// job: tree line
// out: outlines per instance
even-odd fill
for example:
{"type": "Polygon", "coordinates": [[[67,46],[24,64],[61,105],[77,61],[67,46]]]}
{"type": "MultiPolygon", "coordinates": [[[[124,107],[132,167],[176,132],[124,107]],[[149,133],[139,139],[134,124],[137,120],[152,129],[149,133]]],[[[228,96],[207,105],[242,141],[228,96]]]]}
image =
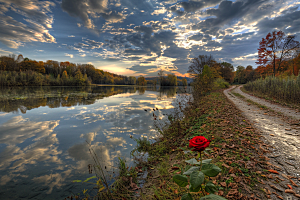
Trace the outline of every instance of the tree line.
{"type": "Polygon", "coordinates": [[[170,74],[165,77],[162,75],[159,80],[156,79],[147,81],[143,75],[137,78],[133,76],[123,76],[97,69],[92,64],[78,64],[67,62],[61,62],[50,60],[45,61],[47,62],[32,60],[24,57],[21,54],[17,56],[12,55],[0,57],[0,86],[40,86],[44,85],[57,86],[83,86],[93,84],[129,85],[136,85],[145,86],[149,85],[172,86],[180,85],[184,86],[188,85],[186,79],[179,80],[174,74],[170,74]]]}
{"type": "MultiPolygon", "coordinates": [[[[225,62],[218,63],[211,55],[200,55],[192,59],[191,64],[189,67],[188,72],[194,79],[193,85],[194,87],[194,95],[196,98],[201,96],[212,90],[213,84],[217,79],[221,79],[229,83],[245,84],[246,83],[257,80],[259,78],[264,78],[270,75],[284,77],[289,77],[291,76],[299,78],[300,62],[300,43],[295,40],[296,35],[285,35],[285,33],[281,31],[273,31],[272,33],[268,33],[266,37],[259,42],[258,55],[256,64],[260,64],[255,70],[250,64],[246,68],[243,66],[238,66],[235,71],[231,63],[225,62]]],[[[216,82],[223,83],[220,80],[216,82]]]]}
{"type": "Polygon", "coordinates": [[[132,85],[136,85],[136,78],[133,76],[128,76],[130,77],[115,74],[98,69],[96,69],[93,65],[89,64],[76,64],[68,62],[61,62],[50,60],[45,61],[47,62],[31,60],[24,57],[20,54],[17,58],[15,55],[5,56],[0,56],[0,86],[16,86],[49,85],[56,85],[77,86],[90,85],[91,83],[98,84],[132,85]]]}

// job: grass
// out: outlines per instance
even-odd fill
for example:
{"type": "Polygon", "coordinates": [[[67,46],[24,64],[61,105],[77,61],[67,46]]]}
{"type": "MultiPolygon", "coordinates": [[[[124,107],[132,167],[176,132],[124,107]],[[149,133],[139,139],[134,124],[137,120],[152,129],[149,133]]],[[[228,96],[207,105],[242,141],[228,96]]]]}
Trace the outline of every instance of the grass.
{"type": "Polygon", "coordinates": [[[295,104],[299,106],[300,92],[300,75],[296,76],[298,77],[279,78],[281,77],[267,77],[264,79],[258,79],[252,82],[248,82],[248,83],[244,85],[244,87],[247,91],[257,93],[262,95],[266,95],[269,99],[274,99],[286,102],[286,103],[290,103],[295,104]]]}
{"type": "MultiPolygon", "coordinates": [[[[186,192],[186,188],[180,188],[173,182],[172,178],[174,174],[178,173],[187,166],[185,160],[190,159],[196,156],[194,152],[189,151],[188,144],[188,140],[197,135],[203,135],[208,139],[212,140],[210,147],[212,150],[204,155],[204,159],[214,159],[211,161],[222,169],[222,174],[212,180],[219,186],[225,182],[227,187],[223,188],[220,194],[228,199],[237,199],[237,196],[229,195],[229,191],[233,188],[237,188],[239,192],[235,195],[251,196],[250,195],[244,185],[249,185],[251,190],[259,197],[263,199],[264,194],[257,185],[259,181],[265,178],[260,175],[269,173],[262,169],[268,169],[265,158],[262,151],[259,146],[264,145],[260,140],[260,135],[256,133],[249,121],[228,101],[222,91],[218,91],[208,95],[188,107],[185,111],[185,118],[177,122],[170,125],[170,127],[162,132],[162,137],[148,148],[149,157],[148,162],[143,164],[149,168],[148,175],[146,182],[143,187],[143,194],[136,199],[178,199],[186,192]],[[245,162],[258,163],[260,167],[256,166],[251,167],[245,166],[245,162]],[[257,171],[263,171],[260,174],[255,173],[257,171]],[[174,168],[174,166],[179,167],[180,169],[174,168]]],[[[192,194],[195,199],[199,199],[202,194],[192,194]]]]}
{"type": "MultiPolygon", "coordinates": [[[[251,104],[255,105],[260,108],[264,110],[266,110],[272,113],[279,115],[284,115],[280,112],[277,112],[272,109],[267,107],[267,106],[262,105],[249,99],[246,100],[246,101],[251,104]]],[[[231,93],[240,98],[245,99],[247,98],[242,95],[238,93],[231,92],[231,93]]]]}
{"type": "Polygon", "coordinates": [[[300,110],[300,105],[298,104],[291,103],[283,100],[279,100],[274,97],[272,98],[267,94],[263,94],[257,91],[249,91],[247,90],[243,87],[241,87],[241,90],[245,93],[256,96],[260,98],[262,98],[272,103],[280,104],[280,105],[289,107],[291,108],[300,110]]]}
{"type": "Polygon", "coordinates": [[[244,99],[246,98],[242,95],[238,93],[232,92],[231,93],[237,97],[244,99]]]}

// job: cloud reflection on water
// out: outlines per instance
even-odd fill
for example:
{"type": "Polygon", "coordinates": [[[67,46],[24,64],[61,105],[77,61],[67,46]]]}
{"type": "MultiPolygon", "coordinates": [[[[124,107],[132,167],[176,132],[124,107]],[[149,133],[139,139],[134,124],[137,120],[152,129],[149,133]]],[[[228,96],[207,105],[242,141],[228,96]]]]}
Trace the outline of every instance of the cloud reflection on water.
{"type": "MultiPolygon", "coordinates": [[[[139,92],[118,94],[106,98],[95,100],[93,104],[80,105],[69,107],[58,107],[54,109],[47,107],[39,107],[25,114],[16,116],[16,113],[9,115],[10,119],[2,124],[0,119],[0,144],[5,144],[4,148],[0,149],[0,164],[1,184],[4,186],[0,190],[5,190],[9,187],[17,189],[19,186],[14,184],[18,182],[25,184],[24,189],[37,188],[44,187],[37,198],[41,198],[46,192],[50,198],[57,198],[57,195],[62,195],[72,190],[69,188],[79,187],[70,180],[80,179],[89,176],[87,166],[94,163],[90,153],[87,141],[100,159],[102,165],[107,167],[107,171],[114,171],[117,164],[117,158],[121,157],[128,161],[131,161],[130,152],[134,147],[136,143],[129,136],[153,138],[158,134],[153,125],[153,112],[158,116],[163,117],[163,113],[169,112],[173,107],[172,102],[175,98],[175,91],[163,93],[146,90],[142,96],[139,92]],[[152,108],[158,108],[159,110],[153,111],[152,108]]],[[[55,105],[60,105],[58,101],[55,105]]]]}

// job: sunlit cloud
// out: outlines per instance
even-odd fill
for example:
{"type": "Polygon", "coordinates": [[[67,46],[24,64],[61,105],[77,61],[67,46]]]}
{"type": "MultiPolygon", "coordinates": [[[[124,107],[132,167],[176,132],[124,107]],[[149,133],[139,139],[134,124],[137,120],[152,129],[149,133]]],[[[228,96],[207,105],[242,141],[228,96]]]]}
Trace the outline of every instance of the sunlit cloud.
{"type": "Polygon", "coordinates": [[[71,54],[65,53],[65,56],[72,58],[73,58],[73,54],[71,54]]]}
{"type": "Polygon", "coordinates": [[[4,15],[1,16],[0,21],[0,29],[3,30],[0,34],[0,42],[11,48],[17,49],[25,44],[22,43],[29,42],[57,43],[56,42],[55,38],[49,33],[49,29],[52,29],[53,20],[53,16],[51,14],[51,8],[55,6],[55,3],[47,1],[32,0],[18,1],[11,0],[5,1],[1,0],[1,11],[4,15]],[[10,16],[4,14],[10,10],[24,17],[24,22],[17,21],[14,17],[10,16]]]}
{"type": "Polygon", "coordinates": [[[40,58],[45,60],[49,59],[56,60],[56,58],[45,58],[44,55],[55,55],[59,59],[63,59],[61,54],[71,58],[76,62],[81,63],[93,62],[97,68],[125,75],[140,75],[153,76],[158,68],[165,68],[171,72],[179,75],[187,73],[190,59],[201,54],[210,54],[220,61],[227,61],[236,66],[242,63],[246,65],[250,64],[255,66],[255,59],[243,56],[256,53],[259,41],[269,32],[276,30],[282,30],[287,34],[295,34],[300,37],[300,26],[298,22],[300,15],[299,2],[294,0],[263,1],[255,0],[234,1],[216,0],[190,1],[177,0],[159,1],[138,0],[122,1],[113,1],[103,0],[97,1],[62,0],[61,4],[48,1],[30,0],[20,1],[10,0],[6,1],[0,0],[0,29],[5,31],[0,33],[0,54],[8,55],[14,49],[22,50],[21,53],[36,60],[40,58]],[[32,44],[35,49],[44,50],[44,54],[35,55],[30,50],[32,44]],[[20,15],[23,19],[15,16],[20,15]]]}

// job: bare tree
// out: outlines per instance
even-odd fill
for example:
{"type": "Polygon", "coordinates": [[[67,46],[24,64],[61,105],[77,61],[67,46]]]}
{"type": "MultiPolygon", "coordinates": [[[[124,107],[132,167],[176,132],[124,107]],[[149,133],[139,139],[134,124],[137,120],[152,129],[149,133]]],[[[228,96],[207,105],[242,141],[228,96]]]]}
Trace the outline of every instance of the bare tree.
{"type": "Polygon", "coordinates": [[[189,66],[188,73],[193,77],[195,77],[202,73],[203,70],[205,65],[209,65],[207,66],[211,67],[217,62],[214,59],[212,55],[206,56],[208,55],[199,55],[199,56],[192,59],[191,63],[193,63],[189,66]]]}
{"type": "Polygon", "coordinates": [[[158,73],[159,78],[160,82],[160,85],[162,85],[164,77],[164,73],[165,73],[163,69],[160,69],[158,73]]]}
{"type": "Polygon", "coordinates": [[[288,58],[292,58],[295,51],[299,50],[300,44],[298,41],[295,41],[295,35],[290,35],[285,38],[280,47],[281,47],[279,63],[278,69],[280,69],[280,65],[282,61],[288,58]]]}
{"type": "Polygon", "coordinates": [[[299,48],[299,42],[294,40],[295,39],[295,35],[284,36],[286,34],[282,31],[273,31],[272,33],[268,33],[266,37],[267,38],[261,38],[263,39],[259,42],[258,55],[258,61],[255,63],[261,65],[259,66],[264,66],[268,64],[272,64],[273,66],[273,71],[274,77],[276,74],[276,63],[278,63],[277,71],[278,70],[279,70],[281,62],[287,58],[291,58],[291,53],[294,49],[299,48]]]}
{"type": "Polygon", "coordinates": [[[291,54],[292,67],[293,69],[292,68],[293,72],[293,75],[297,74],[295,72],[295,59],[300,53],[300,47],[299,47],[295,49],[294,49],[291,54]]]}

